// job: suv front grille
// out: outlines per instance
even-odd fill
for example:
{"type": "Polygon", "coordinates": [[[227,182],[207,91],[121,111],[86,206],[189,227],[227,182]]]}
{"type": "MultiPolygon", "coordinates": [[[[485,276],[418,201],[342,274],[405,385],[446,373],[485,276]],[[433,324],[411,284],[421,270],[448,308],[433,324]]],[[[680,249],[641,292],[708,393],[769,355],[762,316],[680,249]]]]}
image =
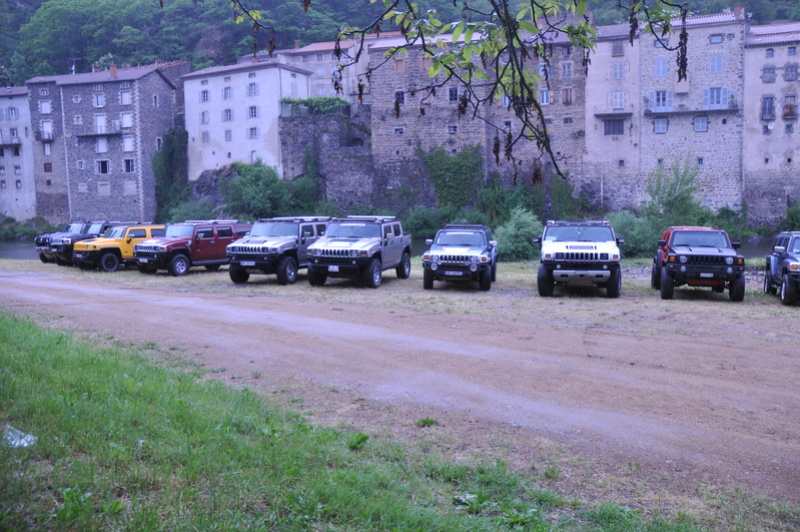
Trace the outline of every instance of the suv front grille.
{"type": "Polygon", "coordinates": [[[556,260],[564,260],[578,262],[595,262],[601,260],[607,260],[609,256],[605,253],[591,252],[560,252],[556,253],[556,260]]]}
{"type": "Polygon", "coordinates": [[[263,250],[261,246],[249,245],[232,245],[227,248],[230,253],[241,254],[262,255],[267,252],[263,250]]]}
{"type": "Polygon", "coordinates": [[[687,255],[687,263],[695,265],[726,265],[726,257],[714,255],[710,256],[700,255],[692,256],[694,255],[687,255]]]}
{"type": "Polygon", "coordinates": [[[469,255],[440,255],[440,262],[453,263],[459,263],[470,262],[471,258],[469,255]]]}
{"type": "Polygon", "coordinates": [[[319,255],[314,256],[331,257],[342,258],[346,258],[350,257],[350,251],[343,249],[319,249],[319,255]]]}
{"type": "Polygon", "coordinates": [[[158,246],[144,245],[138,245],[135,248],[136,253],[137,252],[152,253],[156,253],[159,251],[158,246]]]}

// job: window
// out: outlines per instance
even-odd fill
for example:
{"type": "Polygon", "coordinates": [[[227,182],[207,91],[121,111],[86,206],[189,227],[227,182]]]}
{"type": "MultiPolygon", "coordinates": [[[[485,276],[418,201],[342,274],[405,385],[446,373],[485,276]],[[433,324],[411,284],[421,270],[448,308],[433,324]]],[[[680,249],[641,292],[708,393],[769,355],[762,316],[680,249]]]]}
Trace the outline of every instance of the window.
{"type": "Polygon", "coordinates": [[[511,98],[508,94],[504,94],[502,100],[502,105],[505,109],[510,107],[512,103],[512,99],[511,98]]]}
{"type": "Polygon", "coordinates": [[[129,88],[130,86],[130,82],[126,81],[125,81],[121,83],[121,87],[124,88],[129,88]]]}
{"type": "Polygon", "coordinates": [[[654,128],[654,132],[659,134],[667,132],[668,128],[668,118],[656,118],[653,122],[654,128]]]}
{"type": "Polygon", "coordinates": [[[97,192],[98,196],[110,196],[111,194],[111,190],[110,183],[106,182],[101,182],[103,183],[98,183],[98,187],[97,192]]]}
{"type": "Polygon", "coordinates": [[[232,121],[233,119],[233,110],[231,109],[224,109],[223,112],[222,117],[222,121],[232,121]]]}
{"type": "Polygon", "coordinates": [[[562,78],[573,78],[573,62],[561,62],[561,74],[562,78]]]}
{"type": "Polygon", "coordinates": [[[0,189],[5,189],[6,187],[6,182],[5,180],[1,180],[0,183],[0,189]]]}
{"type": "Polygon", "coordinates": [[[694,132],[704,132],[708,131],[708,118],[705,116],[696,116],[693,120],[694,132]]]}
{"type": "Polygon", "coordinates": [[[564,117],[562,121],[564,125],[565,124],[572,124],[574,121],[572,117],[564,117]]]}
{"type": "Polygon", "coordinates": [[[403,136],[404,134],[404,127],[395,127],[394,130],[394,135],[399,136],[403,136]]]}
{"type": "Polygon", "coordinates": [[[612,110],[620,110],[624,109],[625,103],[625,93],[622,91],[613,91],[612,94],[612,110]]]}
{"type": "Polygon", "coordinates": [[[785,132],[788,134],[789,134],[793,133],[794,129],[794,128],[793,124],[787,124],[785,128],[785,132]]]}
{"type": "MultiPolygon", "coordinates": [[[[22,185],[21,180],[16,180],[15,183],[16,188],[18,189],[22,188],[22,185]]],[[[791,163],[791,159],[789,159],[789,163],[791,163]]]]}
{"type": "Polygon", "coordinates": [[[228,142],[232,141],[232,130],[225,130],[224,133],[224,140],[228,142]]]}
{"type": "Polygon", "coordinates": [[[772,48],[767,48],[765,51],[765,57],[770,58],[774,57],[774,49],[772,48]]]}
{"type": "Polygon", "coordinates": [[[258,83],[249,83],[247,89],[247,96],[255,96],[259,95],[259,87],[258,83]]]}
{"type": "Polygon", "coordinates": [[[161,137],[156,137],[156,149],[160,151],[162,149],[163,145],[163,138],[161,137]]]}
{"type": "Polygon", "coordinates": [[[131,128],[133,124],[132,123],[132,113],[128,112],[124,112],[120,114],[120,119],[122,129],[123,128],[131,128]]]}
{"type": "Polygon", "coordinates": [[[49,173],[53,172],[52,171],[52,163],[50,162],[45,162],[44,165],[44,172],[49,173]]]}
{"type": "Polygon", "coordinates": [[[44,155],[49,156],[51,155],[51,145],[50,143],[47,143],[43,144],[43,149],[44,155]]]}
{"type": "Polygon", "coordinates": [[[420,66],[419,68],[421,72],[428,72],[432,65],[433,61],[432,57],[429,57],[424,56],[420,57],[420,66]]]}
{"type": "Polygon", "coordinates": [[[106,106],[105,105],[105,99],[104,94],[94,94],[93,97],[93,106],[97,108],[106,106]]]}
{"type": "Polygon", "coordinates": [[[625,76],[625,63],[621,61],[611,63],[611,79],[623,79],[625,76]]]}
{"type": "Polygon", "coordinates": [[[658,111],[665,112],[672,111],[673,99],[673,91],[662,90],[658,91],[650,92],[651,97],[650,106],[650,111],[658,111]]]}
{"type": "Polygon", "coordinates": [[[76,167],[80,170],[84,170],[85,168],[85,161],[81,160],[78,160],[76,163],[76,167]]]}
{"type": "Polygon", "coordinates": [[[612,41],[612,56],[617,57],[624,55],[624,45],[625,41],[621,40],[612,41]]]}
{"type": "Polygon", "coordinates": [[[18,115],[16,107],[9,107],[7,111],[8,120],[16,120],[18,117],[18,115]]]}
{"type": "Polygon", "coordinates": [[[201,134],[201,140],[203,143],[207,143],[210,142],[210,135],[208,131],[203,131],[201,134]]]}
{"type": "Polygon", "coordinates": [[[129,91],[122,91],[120,94],[120,103],[123,105],[130,105],[132,102],[132,93],[129,91]]]}
{"type": "Polygon", "coordinates": [[[301,56],[301,61],[304,62],[308,62],[309,60],[309,56],[304,54],[304,55],[301,56]]]}
{"type": "Polygon", "coordinates": [[[206,102],[210,101],[210,92],[206,89],[200,91],[200,101],[202,102],[206,102]]]}
{"type": "Polygon", "coordinates": [[[96,91],[102,91],[103,89],[103,88],[102,84],[96,84],[93,86],[93,90],[96,91]]]}
{"type": "Polygon", "coordinates": [[[764,119],[770,120],[775,118],[774,97],[766,96],[761,98],[761,118],[764,119]]]}
{"type": "Polygon", "coordinates": [[[544,89],[539,91],[539,101],[540,105],[549,105],[550,103],[550,91],[548,90],[544,90],[544,89]]]}
{"type": "Polygon", "coordinates": [[[399,74],[403,74],[407,71],[406,70],[405,58],[395,58],[394,63],[394,73],[399,74]]]}
{"type": "Polygon", "coordinates": [[[458,100],[458,88],[456,87],[449,87],[448,92],[448,100],[451,102],[457,102],[458,100]]]}
{"type": "Polygon", "coordinates": [[[5,175],[6,173],[5,166],[0,166],[0,175],[5,175]]]}
{"type": "Polygon", "coordinates": [[[709,43],[711,44],[715,44],[722,43],[724,40],[724,35],[722,34],[713,34],[709,36],[709,43]]]}
{"type": "Polygon", "coordinates": [[[96,153],[106,153],[108,150],[108,142],[106,137],[98,137],[96,140],[96,153]]]}
{"type": "Polygon", "coordinates": [[[624,134],[624,120],[620,119],[612,119],[610,120],[604,120],[604,135],[620,135],[624,134]]]}
{"type": "Polygon", "coordinates": [[[403,90],[395,90],[394,97],[396,103],[402,106],[405,102],[405,94],[403,90]]]}
{"type": "Polygon", "coordinates": [[[792,56],[796,55],[796,47],[794,46],[789,46],[787,50],[787,54],[788,56],[792,56]]]}
{"type": "Polygon", "coordinates": [[[159,104],[158,95],[153,95],[152,99],[154,108],[158,108],[159,104]]]}
{"type": "Polygon", "coordinates": [[[669,47],[669,40],[667,39],[658,39],[658,38],[654,40],[654,47],[657,48],[665,48],[669,47]]]}
{"type": "Polygon", "coordinates": [[[109,161],[105,160],[97,160],[96,163],[96,173],[99,174],[108,174],[109,172],[109,161]]]}
{"type": "Polygon", "coordinates": [[[49,101],[41,101],[40,104],[40,112],[43,114],[47,114],[51,113],[51,102],[49,101]]]}
{"type": "Polygon", "coordinates": [[[250,106],[248,109],[248,117],[251,118],[258,118],[259,114],[258,113],[258,107],[256,106],[250,106]]]}
{"type": "Polygon", "coordinates": [[[200,115],[200,124],[208,124],[210,120],[210,118],[209,111],[202,111],[200,115]]]}
{"type": "Polygon", "coordinates": [[[257,127],[252,127],[248,129],[248,139],[257,139],[259,138],[259,134],[258,129],[257,127]]]}
{"type": "Polygon", "coordinates": [[[447,126],[447,132],[450,134],[455,134],[458,132],[458,128],[457,125],[451,124],[447,126]]]}
{"type": "Polygon", "coordinates": [[[784,119],[794,119],[797,117],[796,108],[796,95],[787,95],[784,100],[783,115],[782,115],[784,119]]]}
{"type": "Polygon", "coordinates": [[[728,109],[734,98],[734,93],[732,93],[725,87],[712,87],[704,90],[704,100],[703,109],[728,109]]]}
{"type": "Polygon", "coordinates": [[[81,95],[77,94],[75,95],[73,95],[72,98],[73,103],[79,103],[83,100],[82,99],[81,95]]]}
{"type": "Polygon", "coordinates": [[[323,66],[320,66],[316,67],[316,76],[319,78],[321,78],[325,76],[325,70],[323,66]]]}
{"type": "Polygon", "coordinates": [[[703,166],[704,162],[704,158],[702,157],[698,157],[697,160],[697,165],[699,166],[703,166]]]}
{"type": "Polygon", "coordinates": [[[82,123],[82,116],[80,115],[74,115],[73,120],[73,125],[81,125],[82,123]]]}
{"type": "Polygon", "coordinates": [[[124,152],[130,152],[134,151],[134,137],[129,135],[122,137],[122,141],[123,149],[124,152]]]}
{"type": "Polygon", "coordinates": [[[39,92],[39,95],[42,96],[48,96],[49,94],[49,89],[45,88],[41,88],[39,92]]]}
{"type": "Polygon", "coordinates": [[[719,73],[723,72],[723,62],[724,54],[714,54],[709,57],[709,73],[719,73]]]}
{"type": "Polygon", "coordinates": [[[798,67],[796,63],[791,65],[787,65],[784,70],[784,77],[785,81],[796,81],[798,78],[798,67]]]}
{"type": "Polygon", "coordinates": [[[625,166],[625,161],[624,159],[620,159],[619,161],[618,159],[618,167],[620,168],[624,168],[625,166]]]}
{"type": "Polygon", "coordinates": [[[124,172],[127,173],[132,173],[135,171],[134,160],[132,159],[125,159],[124,162],[124,172]]]}
{"type": "Polygon", "coordinates": [[[775,82],[776,78],[776,71],[775,67],[764,67],[762,71],[762,82],[767,83],[771,83],[775,82]]]}
{"type": "Polygon", "coordinates": [[[223,89],[222,98],[225,99],[232,99],[233,97],[232,87],[224,87],[223,89]]]}
{"type": "Polygon", "coordinates": [[[316,86],[315,92],[316,90],[316,95],[320,97],[325,96],[325,87],[320,85],[321,86],[316,86]]]}
{"type": "Polygon", "coordinates": [[[562,105],[571,105],[573,102],[573,88],[562,88],[561,93],[562,105]]]}
{"type": "Polygon", "coordinates": [[[571,56],[573,51],[573,50],[572,46],[568,45],[563,47],[562,46],[561,50],[563,57],[567,58],[571,56]]]}
{"type": "Polygon", "coordinates": [[[201,85],[203,86],[208,85],[208,80],[201,80],[201,85]]]}
{"type": "Polygon", "coordinates": [[[540,76],[545,79],[549,79],[552,77],[551,74],[550,68],[546,65],[540,65],[536,67],[536,73],[540,76]]]}
{"type": "Polygon", "coordinates": [[[668,66],[669,62],[667,58],[663,57],[655,58],[655,64],[654,62],[655,70],[655,77],[663,77],[668,75],[669,71],[668,66]]]}
{"type": "Polygon", "coordinates": [[[323,55],[322,53],[318,53],[317,55],[316,53],[316,60],[319,61],[323,61],[323,55]]]}

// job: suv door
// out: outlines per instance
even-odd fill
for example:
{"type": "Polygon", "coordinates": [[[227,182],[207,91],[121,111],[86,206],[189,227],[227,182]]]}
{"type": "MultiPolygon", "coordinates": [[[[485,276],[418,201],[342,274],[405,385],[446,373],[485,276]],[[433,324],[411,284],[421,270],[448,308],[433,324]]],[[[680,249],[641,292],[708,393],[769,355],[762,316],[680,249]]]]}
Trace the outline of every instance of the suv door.
{"type": "Polygon", "coordinates": [[[384,224],[382,227],[383,242],[382,240],[383,252],[383,267],[388,267],[399,262],[402,249],[402,235],[395,234],[395,231],[399,230],[399,224],[384,224]]]}
{"type": "Polygon", "coordinates": [[[124,259],[129,259],[133,258],[133,248],[135,244],[147,238],[147,230],[144,228],[130,228],[127,233],[126,238],[121,242],[120,247],[121,254],[124,259]]]}
{"type": "Polygon", "coordinates": [[[217,240],[213,226],[201,226],[196,228],[191,247],[192,256],[191,258],[193,262],[199,262],[211,260],[214,256],[217,240]]]}
{"type": "Polygon", "coordinates": [[[786,257],[786,252],[789,241],[788,237],[780,235],[774,240],[768,261],[770,273],[772,280],[778,284],[780,284],[782,277],[782,267],[786,257]]]}
{"type": "Polygon", "coordinates": [[[299,234],[297,250],[297,254],[298,264],[305,265],[308,263],[307,248],[316,241],[318,237],[316,236],[313,224],[301,224],[299,228],[299,234]]]}

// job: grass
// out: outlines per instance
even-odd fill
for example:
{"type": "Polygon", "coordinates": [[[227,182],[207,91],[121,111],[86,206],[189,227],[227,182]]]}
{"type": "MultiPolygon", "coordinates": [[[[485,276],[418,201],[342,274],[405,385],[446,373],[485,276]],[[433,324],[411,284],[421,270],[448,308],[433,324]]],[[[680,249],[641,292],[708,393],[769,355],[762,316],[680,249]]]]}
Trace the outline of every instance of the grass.
{"type": "Polygon", "coordinates": [[[610,503],[591,508],[560,497],[509,471],[501,460],[486,464],[454,463],[425,457],[393,442],[357,432],[315,427],[298,414],[279,410],[248,389],[235,390],[190,370],[162,368],[157,359],[128,348],[96,346],[67,334],[42,329],[27,320],[0,314],[0,414],[3,422],[38,438],[30,447],[0,448],[0,529],[100,530],[257,529],[283,530],[334,529],[359,530],[576,530],[587,529],[630,530],[695,530],[697,525],[670,522],[659,516],[649,518],[610,503]]]}

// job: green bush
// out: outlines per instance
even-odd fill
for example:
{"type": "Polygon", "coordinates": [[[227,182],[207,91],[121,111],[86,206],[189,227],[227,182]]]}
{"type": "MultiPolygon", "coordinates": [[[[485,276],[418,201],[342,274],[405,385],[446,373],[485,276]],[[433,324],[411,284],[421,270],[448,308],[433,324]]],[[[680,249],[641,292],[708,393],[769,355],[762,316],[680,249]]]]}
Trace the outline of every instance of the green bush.
{"type": "Polygon", "coordinates": [[[780,223],[778,228],[782,231],[793,231],[800,230],[800,202],[795,202],[787,208],[786,216],[780,223]]]}
{"type": "Polygon", "coordinates": [[[415,237],[428,238],[434,237],[436,232],[443,226],[449,223],[464,223],[490,225],[488,216],[484,213],[475,209],[457,209],[451,206],[435,210],[422,206],[417,206],[412,208],[409,214],[403,221],[404,229],[415,237]]]}
{"type": "Polygon", "coordinates": [[[436,192],[437,205],[442,208],[447,207],[463,208],[472,203],[476,197],[480,180],[483,173],[483,164],[480,146],[474,146],[463,150],[452,156],[441,148],[436,148],[426,153],[419,148],[418,152],[436,192]]]}
{"type": "Polygon", "coordinates": [[[57,228],[39,216],[26,221],[19,222],[12,217],[5,216],[0,221],[0,240],[20,240],[31,239],[37,235],[43,233],[55,232],[57,228]]]}
{"type": "Polygon", "coordinates": [[[535,260],[538,255],[538,247],[533,244],[533,238],[541,236],[543,231],[542,223],[530,211],[517,207],[511,211],[508,222],[497,228],[494,235],[498,243],[499,258],[503,261],[516,261],[535,260]]]}
{"type": "Polygon", "coordinates": [[[628,258],[653,256],[658,240],[663,233],[664,227],[658,227],[650,218],[638,217],[630,211],[625,210],[612,214],[609,220],[617,236],[625,239],[625,243],[621,247],[622,256],[628,258]]]}
{"type": "Polygon", "coordinates": [[[211,219],[215,217],[214,212],[214,206],[210,200],[205,199],[203,200],[192,200],[183,202],[178,204],[169,210],[165,221],[169,223],[181,222],[187,220],[193,219],[200,220],[211,219]]]}

